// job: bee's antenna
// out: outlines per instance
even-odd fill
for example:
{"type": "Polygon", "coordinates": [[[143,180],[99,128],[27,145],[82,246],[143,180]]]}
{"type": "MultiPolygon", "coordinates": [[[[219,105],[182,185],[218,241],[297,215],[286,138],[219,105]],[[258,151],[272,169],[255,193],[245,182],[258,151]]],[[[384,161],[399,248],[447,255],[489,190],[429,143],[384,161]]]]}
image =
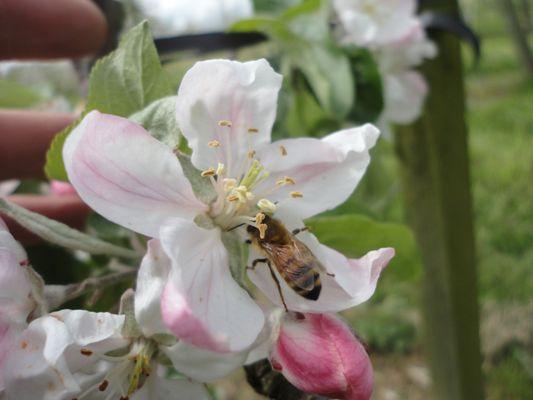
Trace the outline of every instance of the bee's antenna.
{"type": "Polygon", "coordinates": [[[235,226],[227,230],[227,232],[233,231],[234,230],[244,225],[245,225],[245,223],[241,223],[241,224],[235,226]]]}

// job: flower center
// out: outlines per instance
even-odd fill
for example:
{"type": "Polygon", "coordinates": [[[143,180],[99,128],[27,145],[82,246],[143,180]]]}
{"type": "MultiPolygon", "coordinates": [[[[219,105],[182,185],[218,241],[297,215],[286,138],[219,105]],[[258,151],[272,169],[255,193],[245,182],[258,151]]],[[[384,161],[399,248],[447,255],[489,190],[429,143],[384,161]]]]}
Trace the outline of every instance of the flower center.
{"type": "MultiPolygon", "coordinates": [[[[229,176],[225,165],[219,162],[217,167],[211,167],[201,172],[202,177],[210,180],[217,194],[217,198],[211,205],[209,216],[216,225],[226,230],[242,225],[251,225],[264,232],[261,215],[267,214],[271,215],[275,213],[279,204],[267,198],[284,186],[296,184],[295,180],[287,175],[276,180],[270,179],[270,172],[266,170],[256,155],[256,151],[249,145],[246,159],[240,171],[246,171],[239,176],[229,176]],[[273,181],[271,186],[263,184],[266,180],[273,181]]],[[[227,157],[231,156],[223,146],[220,141],[213,139],[206,144],[215,152],[215,159],[221,160],[223,155],[227,157]]],[[[279,146],[279,150],[282,157],[290,156],[284,146],[279,146]]],[[[226,120],[218,122],[220,126],[231,128],[232,122],[226,120]]],[[[303,196],[302,192],[293,191],[288,196],[292,198],[298,198],[303,196]]],[[[250,136],[258,133],[257,128],[249,128],[247,132],[250,136]]]]}
{"type": "MultiPolygon", "coordinates": [[[[151,362],[158,346],[152,341],[141,338],[133,343],[130,350],[126,355],[120,356],[113,356],[105,355],[99,356],[101,360],[114,364],[105,375],[102,380],[90,387],[79,396],[75,400],[82,400],[86,398],[92,397],[92,394],[100,392],[105,394],[107,398],[116,398],[122,400],[127,400],[134,393],[142,387],[152,371],[151,362]]],[[[81,354],[88,356],[93,354],[90,350],[82,349],[81,354]]]]}

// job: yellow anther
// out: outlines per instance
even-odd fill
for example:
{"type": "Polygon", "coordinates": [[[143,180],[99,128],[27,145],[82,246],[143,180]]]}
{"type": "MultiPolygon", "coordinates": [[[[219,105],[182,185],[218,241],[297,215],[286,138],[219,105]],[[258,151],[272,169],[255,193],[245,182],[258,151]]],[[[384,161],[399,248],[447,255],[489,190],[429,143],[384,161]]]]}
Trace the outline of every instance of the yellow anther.
{"type": "Polygon", "coordinates": [[[293,191],[289,193],[292,198],[301,198],[303,197],[303,193],[299,191],[293,191]]]}
{"type": "Polygon", "coordinates": [[[257,206],[260,210],[268,214],[272,214],[276,212],[277,207],[274,203],[267,199],[262,199],[258,201],[257,206]]]}
{"type": "Polygon", "coordinates": [[[258,213],[257,213],[255,217],[254,222],[259,225],[263,222],[265,218],[265,214],[260,212],[258,213]]]}
{"type": "Polygon", "coordinates": [[[208,146],[214,148],[220,147],[220,142],[217,140],[212,140],[208,142],[208,146]]]}
{"type": "Polygon", "coordinates": [[[217,169],[216,171],[216,175],[219,176],[223,175],[225,173],[226,169],[225,170],[225,165],[221,163],[218,163],[217,169]]]}
{"type": "Polygon", "coordinates": [[[295,184],[295,180],[290,177],[286,176],[282,178],[281,178],[276,181],[276,185],[280,186],[283,185],[293,185],[295,184]]]}
{"type": "Polygon", "coordinates": [[[233,194],[227,197],[227,201],[234,202],[239,200],[239,196],[235,194],[233,194]]]}
{"type": "Polygon", "coordinates": [[[263,239],[265,238],[266,231],[268,227],[266,224],[259,224],[258,227],[258,229],[260,233],[260,238],[263,239]]]}
{"type": "Polygon", "coordinates": [[[204,177],[214,176],[216,173],[215,169],[213,168],[209,168],[201,172],[201,176],[204,177]]]}
{"type": "Polygon", "coordinates": [[[256,128],[249,128],[248,131],[248,133],[257,133],[260,131],[256,128]]]}
{"type": "Polygon", "coordinates": [[[247,200],[251,200],[250,201],[254,199],[255,197],[253,193],[249,191],[248,191],[245,193],[247,200]]]}
{"type": "Polygon", "coordinates": [[[231,121],[227,120],[220,120],[218,123],[219,126],[224,127],[231,127],[232,125],[231,121]]]}
{"type": "Polygon", "coordinates": [[[248,153],[248,157],[249,159],[253,159],[255,157],[256,153],[256,151],[254,150],[250,150],[248,153]]]}
{"type": "Polygon", "coordinates": [[[279,148],[282,156],[287,156],[287,152],[286,148],[282,145],[280,145],[279,148]]]}

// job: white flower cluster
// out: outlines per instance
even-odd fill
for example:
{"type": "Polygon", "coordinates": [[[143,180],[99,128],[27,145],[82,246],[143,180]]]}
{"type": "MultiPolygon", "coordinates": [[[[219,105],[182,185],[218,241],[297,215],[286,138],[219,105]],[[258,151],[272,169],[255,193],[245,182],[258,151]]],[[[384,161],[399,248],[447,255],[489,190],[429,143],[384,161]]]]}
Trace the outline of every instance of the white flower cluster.
{"type": "Polygon", "coordinates": [[[80,400],[85,399],[208,399],[204,383],[223,377],[244,364],[266,357],[287,379],[302,390],[342,399],[369,399],[372,391],[372,366],[362,345],[335,313],[360,304],[373,295],[380,273],[395,254],[392,248],[375,249],[359,259],[350,259],[322,244],[309,232],[301,231],[303,220],[339,205],[353,192],[370,162],[369,153],[380,133],[372,124],[344,130],[319,139],[301,138],[270,142],[282,77],[264,60],[243,63],[224,60],[198,62],[183,78],[176,101],[176,119],[193,152],[190,161],[179,162],[183,157],[140,126],[124,118],[93,111],[87,114],[65,143],[63,156],[71,185],[88,205],[111,221],[150,238],[138,272],[135,290],[124,293],[122,313],[97,313],[84,310],[64,310],[48,312],[44,285],[29,265],[27,257],[2,224],[0,232],[0,390],[10,399],[80,400]],[[227,240],[243,245],[246,239],[253,241],[248,262],[235,263],[227,240]],[[252,294],[260,290],[268,300],[261,302],[252,294]],[[246,273],[255,288],[238,278],[246,273]]]}
{"type": "Polygon", "coordinates": [[[428,39],[420,20],[416,13],[416,0],[333,0],[333,5],[341,25],[342,42],[368,48],[376,57],[382,77],[384,93],[384,110],[381,117],[381,122],[387,125],[391,123],[406,124],[413,122],[420,117],[428,90],[427,85],[422,75],[414,69],[422,63],[424,59],[435,57],[437,50],[435,45],[428,39]]]}

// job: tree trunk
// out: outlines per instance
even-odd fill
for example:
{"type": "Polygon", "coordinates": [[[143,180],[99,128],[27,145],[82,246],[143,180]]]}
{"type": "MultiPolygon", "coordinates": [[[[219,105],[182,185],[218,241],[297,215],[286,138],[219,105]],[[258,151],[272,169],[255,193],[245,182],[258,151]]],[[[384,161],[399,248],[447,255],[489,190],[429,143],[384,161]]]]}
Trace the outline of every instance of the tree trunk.
{"type": "Polygon", "coordinates": [[[529,45],[527,31],[523,27],[515,6],[512,0],[500,0],[501,6],[507,20],[508,28],[511,35],[525,71],[529,75],[533,75],[533,54],[530,46],[529,45]]]}
{"type": "MultiPolygon", "coordinates": [[[[481,400],[483,396],[479,331],[478,298],[471,190],[465,116],[465,102],[463,73],[459,40],[450,33],[439,31],[432,36],[439,48],[438,57],[426,63],[422,69],[430,87],[425,113],[421,119],[411,126],[399,128],[396,137],[396,147],[402,170],[402,179],[408,217],[421,249],[425,271],[422,292],[422,309],[424,318],[426,351],[433,378],[434,399],[443,400],[481,400]]],[[[445,4],[449,11],[459,13],[457,0],[449,0],[445,4]]]]}

